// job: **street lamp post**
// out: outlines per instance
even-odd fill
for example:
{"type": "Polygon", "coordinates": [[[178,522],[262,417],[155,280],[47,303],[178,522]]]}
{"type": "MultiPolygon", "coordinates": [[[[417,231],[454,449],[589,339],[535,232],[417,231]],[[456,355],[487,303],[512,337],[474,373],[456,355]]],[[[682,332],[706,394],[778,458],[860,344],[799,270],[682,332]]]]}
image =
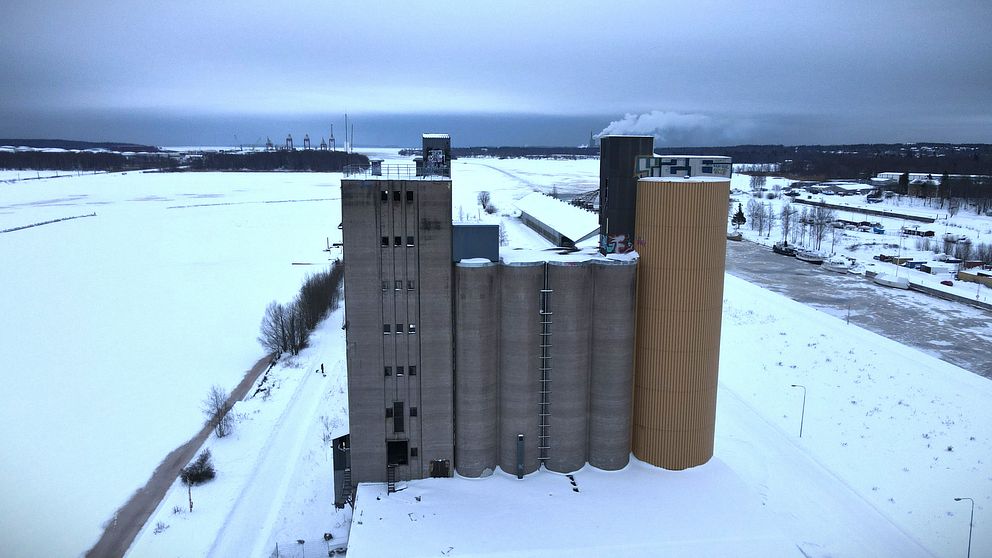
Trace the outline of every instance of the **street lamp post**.
{"type": "Polygon", "coordinates": [[[956,501],[969,500],[971,504],[971,513],[969,525],[969,534],[967,556],[970,558],[970,554],[972,535],[973,528],[974,508],[974,499],[967,497],[962,497],[953,499],[956,501]]]}
{"type": "Polygon", "coordinates": [[[799,433],[800,438],[802,437],[804,420],[805,409],[806,393],[806,388],[804,385],[796,384],[792,384],[791,387],[796,388],[801,388],[803,391],[803,398],[800,429],[800,435],[799,433]]]}

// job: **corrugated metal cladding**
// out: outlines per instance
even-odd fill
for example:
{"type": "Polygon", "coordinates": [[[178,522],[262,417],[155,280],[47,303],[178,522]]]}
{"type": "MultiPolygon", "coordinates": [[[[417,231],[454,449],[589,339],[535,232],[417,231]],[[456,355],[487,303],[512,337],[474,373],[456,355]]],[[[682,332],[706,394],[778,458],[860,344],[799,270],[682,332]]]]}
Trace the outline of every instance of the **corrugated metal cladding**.
{"type": "Polygon", "coordinates": [[[638,266],[633,445],[633,452],[640,459],[657,466],[677,470],[700,465],[712,458],[713,450],[726,242],[726,205],[729,194],[729,180],[645,179],[638,182],[636,240],[640,260],[638,266]]]}
{"type": "Polygon", "coordinates": [[[497,265],[493,263],[460,263],[455,265],[456,291],[455,312],[455,422],[455,468],[459,475],[470,477],[478,477],[491,474],[497,466],[497,431],[498,342],[493,339],[492,318],[498,312],[499,304],[497,265]]]}
{"type": "Polygon", "coordinates": [[[600,139],[600,248],[602,253],[624,253],[635,249],[632,240],[635,229],[635,208],[637,179],[635,175],[637,156],[652,156],[654,138],[650,136],[605,136],[600,139]]]}
{"type": "Polygon", "coordinates": [[[635,262],[588,262],[542,262],[487,264],[461,263],[456,266],[455,322],[456,340],[456,469],[462,476],[482,476],[491,465],[492,431],[498,431],[498,464],[505,472],[516,473],[518,435],[524,435],[523,474],[534,472],[540,467],[541,313],[541,293],[547,272],[550,319],[550,407],[547,469],[565,473],[581,468],[587,462],[610,471],[624,467],[629,460],[633,372],[635,262]],[[490,287],[494,268],[498,285],[490,287]]]}

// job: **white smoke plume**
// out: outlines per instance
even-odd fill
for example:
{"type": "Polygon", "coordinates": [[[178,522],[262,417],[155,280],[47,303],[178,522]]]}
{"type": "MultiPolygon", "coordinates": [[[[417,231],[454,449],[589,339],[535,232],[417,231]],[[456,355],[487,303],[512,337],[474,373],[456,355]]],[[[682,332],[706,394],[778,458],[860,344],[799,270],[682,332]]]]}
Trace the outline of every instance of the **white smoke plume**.
{"type": "Polygon", "coordinates": [[[647,135],[654,136],[658,144],[706,145],[732,140],[740,135],[742,125],[747,125],[741,122],[730,122],[704,114],[694,113],[682,113],[654,110],[648,113],[638,114],[626,113],[622,119],[613,121],[595,137],[599,138],[606,135],[647,135]]]}

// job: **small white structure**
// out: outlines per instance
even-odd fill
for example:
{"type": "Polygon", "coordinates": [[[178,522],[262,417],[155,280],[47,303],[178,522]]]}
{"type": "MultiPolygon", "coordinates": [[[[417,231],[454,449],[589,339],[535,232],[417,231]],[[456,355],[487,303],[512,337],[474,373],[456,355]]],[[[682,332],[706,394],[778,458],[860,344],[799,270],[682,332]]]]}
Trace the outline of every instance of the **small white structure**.
{"type": "Polygon", "coordinates": [[[521,212],[521,220],[542,236],[559,246],[573,246],[592,237],[598,240],[599,228],[599,218],[597,214],[567,203],[541,193],[535,192],[517,201],[515,205],[521,212]]]}

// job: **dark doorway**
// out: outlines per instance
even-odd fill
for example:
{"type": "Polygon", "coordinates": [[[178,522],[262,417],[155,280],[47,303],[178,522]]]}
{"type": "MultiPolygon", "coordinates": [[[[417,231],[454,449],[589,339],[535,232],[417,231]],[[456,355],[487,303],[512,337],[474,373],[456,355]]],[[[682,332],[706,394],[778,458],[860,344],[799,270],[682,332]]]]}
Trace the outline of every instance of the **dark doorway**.
{"type": "Polygon", "coordinates": [[[387,465],[408,465],[408,441],[387,441],[387,465]]]}

